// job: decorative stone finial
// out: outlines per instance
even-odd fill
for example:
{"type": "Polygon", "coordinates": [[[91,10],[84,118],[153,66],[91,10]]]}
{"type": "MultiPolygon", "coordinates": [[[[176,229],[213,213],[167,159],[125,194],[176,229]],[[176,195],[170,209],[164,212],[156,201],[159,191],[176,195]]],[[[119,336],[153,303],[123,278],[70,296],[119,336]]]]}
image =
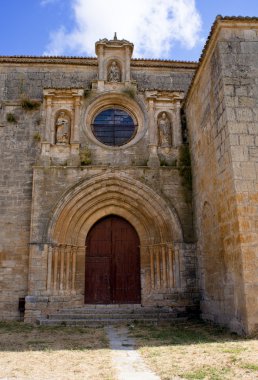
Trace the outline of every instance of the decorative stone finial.
{"type": "Polygon", "coordinates": [[[108,47],[113,48],[115,45],[117,49],[118,47],[123,48],[126,46],[128,46],[131,52],[131,56],[132,54],[134,45],[130,42],[124,39],[120,40],[117,38],[117,34],[115,31],[113,39],[109,40],[106,38],[97,41],[95,45],[96,53],[97,55],[101,54],[99,52],[100,45],[106,49],[110,48],[108,47]]]}

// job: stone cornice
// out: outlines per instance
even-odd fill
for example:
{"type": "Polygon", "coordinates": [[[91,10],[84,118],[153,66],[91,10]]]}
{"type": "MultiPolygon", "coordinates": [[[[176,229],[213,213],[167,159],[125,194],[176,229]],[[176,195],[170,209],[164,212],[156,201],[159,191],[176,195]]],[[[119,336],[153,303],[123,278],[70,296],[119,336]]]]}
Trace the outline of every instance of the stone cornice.
{"type": "Polygon", "coordinates": [[[145,94],[146,99],[150,99],[156,101],[166,101],[173,102],[182,100],[184,97],[184,92],[182,91],[176,91],[156,90],[147,90],[146,89],[145,94]]]}
{"type": "Polygon", "coordinates": [[[196,70],[198,66],[198,62],[184,61],[167,60],[149,59],[132,59],[131,62],[131,66],[132,68],[143,67],[164,68],[175,69],[187,69],[196,70]]]}
{"type": "Polygon", "coordinates": [[[131,53],[132,54],[134,46],[133,43],[130,42],[124,39],[120,40],[119,40],[116,38],[112,39],[114,40],[109,40],[105,38],[106,39],[101,39],[95,43],[95,51],[98,56],[98,52],[101,47],[101,46],[106,48],[119,49],[126,47],[127,47],[130,49],[131,53]]]}
{"type": "Polygon", "coordinates": [[[0,63],[6,63],[11,64],[9,63],[20,64],[49,64],[74,65],[93,66],[97,66],[97,58],[93,57],[66,57],[62,56],[58,57],[54,56],[53,57],[35,56],[0,56],[0,63]]]}
{"type": "MultiPolygon", "coordinates": [[[[13,64],[45,64],[66,65],[97,66],[97,58],[93,57],[59,57],[29,56],[0,56],[0,64],[6,64],[4,63],[13,64]]],[[[179,61],[168,60],[148,59],[131,59],[131,68],[140,67],[146,67],[169,68],[190,69],[195,70],[198,66],[197,62],[179,61]]]]}
{"type": "Polygon", "coordinates": [[[68,97],[82,97],[84,92],[84,89],[80,88],[44,88],[43,93],[44,97],[52,97],[56,98],[61,97],[59,98],[68,97]]]}

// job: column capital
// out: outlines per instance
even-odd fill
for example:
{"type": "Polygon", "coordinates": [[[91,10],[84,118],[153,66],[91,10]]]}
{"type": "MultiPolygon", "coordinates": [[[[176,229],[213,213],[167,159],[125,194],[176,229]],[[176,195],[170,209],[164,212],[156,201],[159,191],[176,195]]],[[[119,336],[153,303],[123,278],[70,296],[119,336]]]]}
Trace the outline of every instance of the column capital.
{"type": "Polygon", "coordinates": [[[48,97],[46,97],[46,105],[47,107],[51,107],[52,105],[52,96],[48,97]]]}
{"type": "Polygon", "coordinates": [[[148,101],[149,109],[154,110],[155,106],[155,99],[151,98],[149,98],[148,101]]]}
{"type": "Polygon", "coordinates": [[[74,103],[75,107],[79,107],[81,104],[81,96],[75,96],[74,99],[74,103]]]}

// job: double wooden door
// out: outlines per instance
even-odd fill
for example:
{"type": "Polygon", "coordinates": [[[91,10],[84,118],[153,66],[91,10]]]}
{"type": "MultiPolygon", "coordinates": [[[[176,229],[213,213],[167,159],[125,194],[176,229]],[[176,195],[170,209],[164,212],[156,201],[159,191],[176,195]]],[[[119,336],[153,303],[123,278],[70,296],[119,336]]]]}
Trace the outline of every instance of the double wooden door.
{"type": "Polygon", "coordinates": [[[86,241],[86,250],[85,291],[85,303],[106,303],[140,303],[140,268],[139,239],[134,227],[124,219],[115,215],[111,215],[100,220],[94,225],[88,234],[86,241]]]}

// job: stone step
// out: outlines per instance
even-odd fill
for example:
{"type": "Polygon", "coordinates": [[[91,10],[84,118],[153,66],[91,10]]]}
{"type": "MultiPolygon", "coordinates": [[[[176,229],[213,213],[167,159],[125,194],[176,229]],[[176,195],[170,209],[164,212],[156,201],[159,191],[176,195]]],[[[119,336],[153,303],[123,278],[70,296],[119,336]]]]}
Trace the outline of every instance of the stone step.
{"type": "Polygon", "coordinates": [[[118,324],[130,324],[139,322],[146,324],[155,324],[160,322],[179,323],[185,322],[187,318],[177,318],[166,320],[157,320],[157,318],[152,318],[148,319],[142,318],[140,320],[136,320],[133,318],[129,318],[125,319],[119,318],[114,319],[106,318],[100,319],[102,318],[94,318],[86,320],[84,319],[56,320],[58,319],[41,319],[37,320],[37,323],[44,326],[58,326],[62,325],[67,326],[98,326],[118,324]]]}
{"type": "Polygon", "coordinates": [[[42,325],[100,325],[98,324],[104,325],[120,323],[126,324],[136,321],[146,323],[157,323],[162,321],[175,322],[186,320],[186,318],[178,318],[177,313],[174,309],[167,307],[143,307],[139,304],[134,305],[130,304],[122,305],[86,305],[82,307],[69,309],[67,308],[50,314],[45,318],[41,318],[36,322],[42,325]]]}
{"type": "MultiPolygon", "coordinates": [[[[76,310],[86,308],[90,308],[97,309],[101,308],[105,309],[110,308],[116,309],[125,308],[142,308],[144,307],[140,304],[131,304],[133,303],[126,304],[122,304],[114,303],[112,304],[85,304],[82,306],[75,307],[73,308],[69,308],[69,310],[76,310]]],[[[65,310],[64,308],[63,310],[65,310]]]]}
{"type": "Polygon", "coordinates": [[[139,304],[134,305],[132,304],[109,304],[105,305],[101,304],[96,304],[98,305],[85,305],[77,307],[71,308],[65,308],[61,310],[64,310],[75,311],[92,309],[93,310],[107,310],[109,309],[118,310],[122,309],[127,310],[172,310],[172,308],[170,307],[164,306],[160,307],[154,306],[143,306],[139,304]]]}
{"type": "Polygon", "coordinates": [[[58,314],[50,314],[48,318],[48,319],[57,320],[62,320],[81,319],[85,319],[85,320],[97,318],[106,319],[104,318],[113,319],[117,319],[115,318],[124,319],[137,319],[135,320],[144,319],[166,319],[177,318],[176,314],[162,313],[140,313],[142,314],[136,313],[100,313],[96,314],[88,313],[83,313],[77,314],[71,313],[69,314],[65,313],[62,313],[58,314]]]}
{"type": "MultiPolygon", "coordinates": [[[[58,326],[62,325],[67,326],[101,326],[106,325],[121,324],[125,324],[134,323],[136,319],[126,319],[128,320],[116,318],[118,319],[98,319],[94,318],[94,319],[85,320],[83,319],[59,320],[41,319],[37,321],[38,324],[46,326],[58,326]]],[[[152,324],[157,323],[157,319],[149,319],[145,320],[143,319],[139,322],[144,323],[148,323],[152,324]]]]}
{"type": "Polygon", "coordinates": [[[167,309],[159,309],[155,308],[147,309],[149,308],[133,309],[88,309],[84,308],[86,309],[75,309],[71,310],[67,309],[62,310],[54,314],[56,314],[77,315],[75,314],[82,315],[91,314],[98,315],[99,313],[104,314],[129,314],[127,315],[134,314],[146,314],[150,313],[159,314],[175,314],[175,311],[167,309]]]}

